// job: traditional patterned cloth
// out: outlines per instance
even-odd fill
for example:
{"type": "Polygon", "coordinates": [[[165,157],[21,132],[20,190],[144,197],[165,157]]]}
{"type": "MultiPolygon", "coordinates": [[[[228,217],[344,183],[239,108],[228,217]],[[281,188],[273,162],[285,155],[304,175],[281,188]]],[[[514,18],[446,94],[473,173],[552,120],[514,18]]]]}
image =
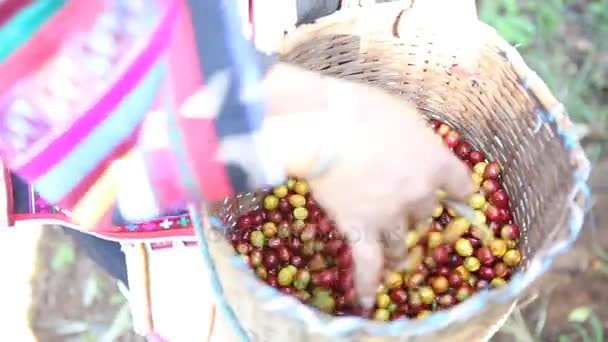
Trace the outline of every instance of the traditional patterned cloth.
{"type": "Polygon", "coordinates": [[[259,31],[274,37],[302,22],[331,12],[338,8],[338,1],[287,1],[283,10],[296,15],[281,25],[274,25],[267,11],[273,1],[257,0],[255,13],[252,0],[236,2],[161,0],[159,6],[138,7],[135,1],[102,0],[78,1],[52,0],[24,1],[6,0],[0,3],[0,42],[12,37],[11,43],[0,48],[0,153],[13,172],[4,164],[0,165],[0,227],[18,227],[26,221],[60,225],[78,230],[87,229],[92,236],[122,243],[128,270],[129,296],[137,331],[153,340],[171,336],[171,341],[211,340],[231,341],[230,332],[216,312],[200,259],[189,215],[179,208],[188,200],[216,200],[265,184],[279,182],[284,178],[283,167],[252,137],[262,121],[263,108],[256,86],[273,59],[255,51],[246,36],[255,32],[254,18],[266,18],[259,31]],[[239,141],[240,159],[225,155],[225,141],[239,141]],[[25,20],[30,24],[27,31],[7,30],[8,25],[18,28],[25,20]]]}

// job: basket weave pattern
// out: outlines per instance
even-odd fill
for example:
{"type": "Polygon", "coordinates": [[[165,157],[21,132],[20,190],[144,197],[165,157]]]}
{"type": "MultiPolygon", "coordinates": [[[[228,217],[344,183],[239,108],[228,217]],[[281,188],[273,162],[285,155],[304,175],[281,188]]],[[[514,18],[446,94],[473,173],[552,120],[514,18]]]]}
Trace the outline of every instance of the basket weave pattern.
{"type": "Polygon", "coordinates": [[[355,339],[363,341],[484,340],[498,329],[524,291],[549,267],[554,256],[567,250],[575,240],[582,225],[583,210],[588,196],[585,182],[589,173],[589,163],[571,132],[571,124],[563,107],[551,94],[545,85],[525,64],[519,54],[489,27],[482,25],[484,45],[479,62],[479,73],[472,77],[464,77],[448,71],[454,63],[453,51],[445,51],[435,45],[435,36],[421,32],[406,39],[394,37],[392,25],[401,9],[395,4],[383,4],[371,9],[332,16],[297,31],[284,43],[282,60],[328,75],[374,85],[414,103],[424,115],[446,121],[464,137],[504,167],[504,184],[512,199],[514,218],[523,228],[522,251],[523,260],[518,275],[504,288],[478,294],[464,303],[420,321],[408,321],[380,324],[356,318],[333,318],[310,309],[260,283],[218,235],[224,228],[233,225],[236,215],[257,207],[261,196],[248,194],[211,206],[207,212],[215,229],[203,229],[207,247],[228,304],[252,340],[261,341],[311,340],[320,341],[345,341],[355,339]]]}

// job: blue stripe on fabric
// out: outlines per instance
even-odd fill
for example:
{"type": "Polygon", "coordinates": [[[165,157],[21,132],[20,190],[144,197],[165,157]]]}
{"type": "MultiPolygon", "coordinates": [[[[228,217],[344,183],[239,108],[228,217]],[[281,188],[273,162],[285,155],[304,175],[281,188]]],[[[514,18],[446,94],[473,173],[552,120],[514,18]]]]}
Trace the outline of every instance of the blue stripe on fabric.
{"type": "Polygon", "coordinates": [[[157,65],[150,70],[138,87],[121,102],[116,110],[87,136],[71,153],[36,182],[36,188],[49,202],[57,202],[77,186],[84,177],[95,169],[102,160],[113,150],[131,136],[143,119],[154,100],[163,76],[162,69],[157,65]]]}
{"type": "Polygon", "coordinates": [[[258,129],[261,125],[263,117],[263,108],[260,98],[251,98],[247,101],[243,101],[243,89],[250,91],[257,87],[261,77],[253,45],[244,38],[235,1],[209,1],[189,0],[188,4],[190,8],[195,35],[200,65],[204,78],[208,79],[218,72],[228,70],[231,74],[231,84],[227,96],[228,97],[216,119],[216,130],[219,138],[231,135],[248,133],[258,129]]]}

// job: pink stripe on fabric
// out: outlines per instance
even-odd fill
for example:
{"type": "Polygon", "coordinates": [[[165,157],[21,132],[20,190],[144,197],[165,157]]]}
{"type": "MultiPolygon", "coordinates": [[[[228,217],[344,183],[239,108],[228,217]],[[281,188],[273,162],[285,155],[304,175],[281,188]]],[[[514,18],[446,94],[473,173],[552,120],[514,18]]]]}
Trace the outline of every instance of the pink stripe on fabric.
{"type": "Polygon", "coordinates": [[[174,157],[172,151],[165,149],[146,152],[146,160],[151,183],[154,184],[154,192],[156,193],[157,205],[160,208],[176,208],[185,205],[184,200],[187,197],[186,192],[179,181],[179,173],[176,167],[177,162],[174,157]]]}
{"type": "Polygon", "coordinates": [[[108,116],[125,95],[129,93],[151,67],[171,39],[175,22],[179,13],[178,2],[174,0],[147,45],[132,63],[130,67],[106,94],[88,111],[80,118],[62,135],[50,143],[33,159],[23,165],[15,167],[16,172],[29,181],[34,181],[58,163],[86,136],[101,122],[108,116]]]}
{"type": "MultiPolygon", "coordinates": [[[[185,5],[183,0],[179,0],[180,8],[182,14],[178,20],[174,37],[167,50],[167,56],[169,63],[169,74],[175,105],[178,107],[201,86],[203,81],[198,60],[198,55],[194,43],[194,34],[192,25],[190,21],[189,9],[185,5]]],[[[165,2],[172,0],[163,0],[165,2]]]]}

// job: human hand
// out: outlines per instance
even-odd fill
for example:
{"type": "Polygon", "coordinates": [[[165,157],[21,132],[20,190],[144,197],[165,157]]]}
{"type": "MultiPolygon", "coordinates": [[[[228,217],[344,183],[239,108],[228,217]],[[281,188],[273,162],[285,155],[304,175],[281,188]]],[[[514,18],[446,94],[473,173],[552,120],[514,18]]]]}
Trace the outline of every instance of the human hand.
{"type": "Polygon", "coordinates": [[[465,200],[472,191],[471,178],[467,167],[453,155],[427,126],[417,111],[404,101],[363,85],[326,78],[294,68],[281,66],[288,77],[281,82],[271,83],[282,78],[274,74],[267,86],[283,84],[269,98],[266,130],[278,141],[274,153],[288,156],[287,164],[291,175],[307,179],[316,200],[336,222],[338,228],[350,238],[354,263],[355,285],[363,306],[372,306],[383,268],[386,254],[395,251],[382,250],[391,235],[395,241],[387,247],[406,247],[399,228],[405,228],[407,217],[429,218],[437,203],[437,190],[441,189],[457,200],[465,200]]]}

